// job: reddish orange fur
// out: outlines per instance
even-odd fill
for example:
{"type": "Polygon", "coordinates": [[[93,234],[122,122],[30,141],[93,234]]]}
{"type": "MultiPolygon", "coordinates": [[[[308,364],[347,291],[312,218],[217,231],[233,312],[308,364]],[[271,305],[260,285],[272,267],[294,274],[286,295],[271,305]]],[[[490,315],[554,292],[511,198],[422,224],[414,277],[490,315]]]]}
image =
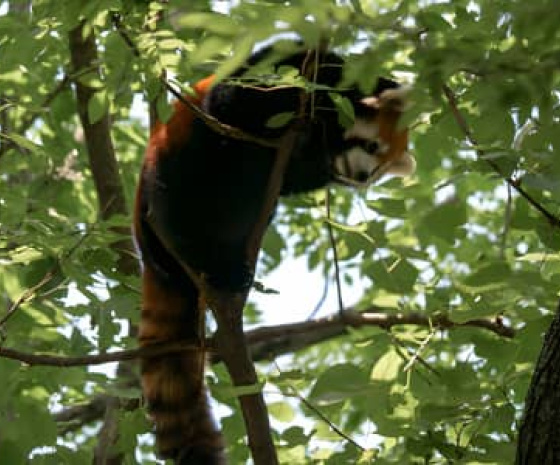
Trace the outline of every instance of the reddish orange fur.
{"type": "Polygon", "coordinates": [[[394,161],[400,159],[407,150],[408,142],[408,130],[405,128],[399,128],[399,119],[402,113],[393,109],[386,109],[382,108],[376,119],[380,138],[388,147],[388,151],[377,156],[384,162],[394,161]]]}
{"type": "MultiPolygon", "coordinates": [[[[192,121],[195,119],[195,116],[186,104],[178,100],[173,103],[174,111],[169,121],[165,123],[158,121],[152,130],[145,158],[145,163],[149,166],[153,166],[157,162],[159,157],[166,154],[161,152],[160,148],[165,148],[168,152],[175,147],[179,147],[190,137],[192,121]]],[[[210,90],[215,81],[215,76],[212,75],[196,83],[193,87],[196,95],[184,97],[189,101],[198,106],[210,90]]]]}
{"type": "MultiPolygon", "coordinates": [[[[223,441],[210,415],[203,383],[205,355],[202,349],[181,353],[143,359],[141,363],[143,394],[156,429],[157,446],[162,457],[173,458],[179,463],[222,463],[223,441]]],[[[145,259],[142,280],[142,311],[139,329],[139,341],[141,346],[176,341],[190,340],[194,345],[199,344],[203,335],[198,334],[198,292],[190,282],[170,279],[145,259]]],[[[174,114],[166,124],[158,122],[152,132],[146,153],[143,174],[156,169],[157,162],[189,139],[194,115],[185,103],[178,101],[174,103],[174,114]]],[[[139,243],[148,242],[149,225],[145,224],[145,215],[142,211],[140,191],[144,188],[143,177],[139,184],[135,207],[134,233],[139,243]]],[[[211,76],[195,84],[196,97],[187,97],[194,105],[199,105],[213,83],[215,77],[211,76]]]]}
{"type": "MultiPolygon", "coordinates": [[[[270,175],[276,154],[274,149],[219,134],[198,120],[186,104],[179,101],[174,104],[174,114],[167,123],[157,123],[151,134],[136,198],[134,231],[143,259],[142,312],[139,335],[141,346],[176,341],[192,341],[195,351],[142,359],[142,387],[156,430],[157,443],[161,456],[175,459],[176,465],[220,465],[225,463],[221,436],[211,418],[203,385],[204,349],[196,350],[204,336],[201,322],[205,309],[186,268],[201,273],[218,289],[244,290],[251,285],[252,275],[245,252],[255,224],[259,221],[270,175]]],[[[284,175],[281,196],[313,191],[332,182],[345,183],[340,178],[359,183],[376,169],[377,161],[397,164],[406,158],[407,130],[398,128],[398,119],[402,112],[398,99],[382,101],[384,90],[399,87],[394,81],[381,80],[373,97],[366,98],[356,89],[345,90],[346,94],[367,125],[347,139],[327,91],[317,91],[312,100],[316,105],[315,120],[299,135],[284,175]],[[363,141],[379,143],[384,150],[365,152],[363,141]]],[[[221,121],[260,137],[279,137],[284,128],[270,129],[266,123],[274,115],[297,111],[301,103],[300,88],[283,85],[272,92],[264,92],[265,88],[221,84],[210,94],[215,78],[211,76],[194,85],[196,96],[187,97],[195,106],[204,103],[204,110],[221,121]]],[[[319,67],[317,77],[319,83],[333,87],[341,80],[342,61],[335,54],[328,54],[325,59],[329,66],[319,67]]],[[[301,68],[308,56],[305,51],[283,60],[284,64],[301,68]]],[[[257,54],[251,61],[256,63],[261,55],[257,54]]]]}

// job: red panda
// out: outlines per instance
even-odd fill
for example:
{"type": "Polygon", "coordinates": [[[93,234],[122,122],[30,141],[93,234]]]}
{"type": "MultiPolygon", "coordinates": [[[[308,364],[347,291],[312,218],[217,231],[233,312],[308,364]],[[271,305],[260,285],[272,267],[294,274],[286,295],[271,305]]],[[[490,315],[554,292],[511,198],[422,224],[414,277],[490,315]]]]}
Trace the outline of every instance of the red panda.
{"type": "MultiPolygon", "coordinates": [[[[213,287],[231,291],[247,290],[252,282],[252,271],[245,256],[247,241],[260,215],[276,149],[219,134],[191,112],[185,103],[175,102],[173,115],[167,123],[157,123],[151,134],[136,195],[134,233],[143,262],[142,307],[139,337],[141,346],[172,341],[204,339],[198,291],[185,269],[203,273],[213,287]]],[[[407,130],[397,125],[403,110],[403,90],[395,82],[381,78],[372,96],[364,96],[355,88],[336,90],[342,78],[342,59],[332,52],[318,55],[315,72],[316,86],[312,100],[308,99],[310,119],[298,134],[284,175],[281,196],[317,190],[331,182],[345,184],[368,184],[387,173],[404,175],[414,171],[415,161],[407,152],[407,130]],[[341,127],[330,92],[336,92],[352,103],[356,119],[349,128],[341,127]]],[[[203,382],[204,353],[194,351],[142,359],[141,367],[142,389],[154,424],[159,453],[162,457],[174,459],[177,464],[213,465],[226,463],[221,435],[210,414],[203,382]]],[[[267,123],[275,114],[300,112],[302,88],[283,86],[275,88],[229,82],[217,83],[210,77],[193,86],[196,94],[190,101],[218,120],[261,138],[281,136],[287,129],[270,127],[267,123]]],[[[302,71],[307,54],[302,51],[279,61],[276,66],[291,66],[302,71]]],[[[253,56],[245,67],[232,75],[238,79],[249,68],[270,55],[269,47],[253,56]]]]}

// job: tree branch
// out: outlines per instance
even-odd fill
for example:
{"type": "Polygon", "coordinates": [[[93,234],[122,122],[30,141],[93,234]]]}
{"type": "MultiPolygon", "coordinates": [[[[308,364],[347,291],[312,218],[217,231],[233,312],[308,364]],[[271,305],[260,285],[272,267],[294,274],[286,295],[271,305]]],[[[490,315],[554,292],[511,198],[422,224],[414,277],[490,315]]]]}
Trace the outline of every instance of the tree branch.
{"type": "Polygon", "coordinates": [[[152,357],[161,355],[200,349],[196,341],[183,341],[163,344],[154,344],[138,348],[98,354],[81,356],[64,356],[45,354],[36,354],[24,352],[9,348],[0,346],[0,357],[17,360],[30,366],[45,366],[68,367],[96,365],[117,362],[129,361],[145,357],[152,357]]]}
{"type": "MultiPolygon", "coordinates": [[[[390,314],[378,307],[373,307],[362,314],[351,309],[346,309],[342,318],[339,313],[320,319],[268,327],[263,327],[246,332],[245,336],[253,362],[273,360],[279,356],[290,353],[345,335],[349,327],[356,328],[373,326],[390,330],[393,326],[413,324],[419,326],[446,329],[451,330],[464,327],[472,327],[484,329],[502,337],[511,338],[515,337],[515,331],[506,325],[499,319],[476,319],[457,324],[444,315],[431,318],[419,313],[399,314],[390,314]]],[[[187,341],[179,343],[168,343],[141,348],[79,357],[71,357],[42,354],[32,354],[12,349],[0,347],[0,357],[16,360],[32,366],[45,365],[63,367],[99,364],[137,359],[147,356],[157,356],[189,350],[200,350],[199,341],[187,341]]],[[[103,417],[110,395],[100,394],[87,403],[69,407],[53,416],[60,425],[60,433],[65,434],[103,417]]],[[[210,352],[210,363],[217,363],[221,361],[220,355],[212,349],[214,341],[210,339],[205,342],[205,346],[210,352]]],[[[132,409],[140,405],[136,399],[127,399],[123,408],[132,409]]]]}
{"type": "Polygon", "coordinates": [[[161,76],[161,82],[166,89],[179,101],[189,107],[189,109],[195,116],[203,121],[210,128],[217,133],[228,137],[253,143],[264,147],[277,148],[282,144],[282,140],[273,138],[270,139],[258,137],[244,131],[239,128],[229,125],[218,120],[218,119],[207,113],[191,101],[185,98],[183,94],[174,88],[164,76],[161,76]]]}
{"type": "MultiPolygon", "coordinates": [[[[224,362],[235,386],[258,386],[258,379],[247,341],[243,332],[243,310],[249,289],[242,293],[223,292],[210,286],[203,286],[202,290],[216,319],[217,325],[215,340],[217,351],[224,362]]],[[[300,125],[305,123],[307,117],[308,99],[313,103],[313,96],[301,91],[299,108],[296,121],[282,136],[268,181],[259,217],[250,234],[246,244],[245,256],[251,271],[255,268],[263,237],[268,226],[269,220],[273,214],[281,191],[285,172],[300,130],[300,125]]],[[[261,391],[255,393],[239,396],[250,448],[255,465],[276,465],[278,461],[271,433],[267,408],[261,391]]],[[[310,50],[302,65],[301,74],[309,80],[316,77],[318,54],[323,50],[310,50]]]]}
{"type": "MultiPolygon", "coordinates": [[[[183,93],[176,89],[166,78],[167,72],[164,70],[161,75],[160,81],[164,88],[168,90],[176,99],[188,107],[191,112],[198,118],[202,120],[205,124],[217,133],[231,138],[251,142],[265,147],[274,148],[278,148],[282,139],[270,139],[258,137],[244,131],[239,128],[225,124],[203,110],[196,104],[184,97],[183,93]]],[[[126,30],[118,15],[113,16],[113,23],[119,34],[131,51],[135,57],[141,57],[140,51],[126,30]]]]}
{"type": "MultiPolygon", "coordinates": [[[[129,215],[111,135],[111,121],[107,109],[95,123],[89,119],[88,104],[97,91],[76,78],[75,83],[77,109],[84,132],[89,160],[98,199],[100,215],[102,219],[108,219],[115,215],[129,215]]],[[[69,32],[69,46],[73,71],[78,73],[87,70],[101,80],[101,73],[98,66],[97,44],[92,28],[85,28],[86,24],[83,20],[78,26],[69,32]]],[[[121,465],[123,457],[122,452],[114,452],[113,447],[117,440],[118,434],[116,411],[120,405],[116,397],[106,403],[105,420],[95,450],[94,465],[121,465]]],[[[117,265],[120,272],[128,275],[137,274],[139,270],[138,262],[135,258],[134,248],[129,238],[112,243],[110,247],[117,252],[119,257],[117,265]]],[[[131,236],[127,228],[115,228],[116,231],[124,236],[131,236]]],[[[126,366],[120,365],[118,371],[122,373],[132,373],[126,366]]],[[[128,381],[123,379],[123,384],[128,381]]]]}
{"type": "Polygon", "coordinates": [[[64,252],[57,258],[56,262],[43,276],[36,284],[27,289],[10,305],[7,312],[0,319],[0,331],[2,331],[7,322],[24,303],[34,299],[41,289],[52,281],[56,277],[61,273],[61,266],[65,260],[69,258],[80,246],[88,235],[86,234],[80,236],[74,245],[64,252]]]}
{"type": "MultiPolygon", "coordinates": [[[[84,84],[82,80],[76,79],[75,84],[78,113],[84,132],[86,145],[89,161],[98,198],[100,215],[102,219],[108,219],[115,215],[129,215],[117,160],[110,131],[111,127],[111,120],[107,110],[96,122],[91,122],[88,113],[88,106],[90,99],[95,96],[96,90],[84,84]]],[[[96,40],[92,32],[84,37],[85,32],[84,23],[82,23],[68,34],[72,65],[75,73],[85,69],[101,78],[101,74],[97,65],[98,61],[96,40]]],[[[131,240],[124,240],[110,245],[119,255],[119,270],[125,274],[133,275],[140,271],[131,240]]],[[[118,232],[130,237],[129,228],[120,228],[118,232]]]]}
{"type": "Polygon", "coordinates": [[[86,424],[96,421],[102,417],[105,411],[107,403],[107,395],[102,394],[92,398],[89,402],[69,407],[53,415],[54,420],[57,422],[59,436],[76,430],[86,424]]]}
{"type": "MultiPolygon", "coordinates": [[[[215,317],[217,324],[217,330],[214,337],[218,353],[225,363],[234,385],[239,386],[258,386],[258,378],[247,341],[243,332],[243,322],[242,315],[249,289],[243,293],[233,294],[204,285],[202,290],[215,317]]],[[[245,253],[248,264],[251,270],[255,268],[263,237],[279,197],[284,175],[297,135],[298,128],[292,126],[282,139],[282,143],[277,151],[275,161],[271,171],[259,217],[247,241],[245,253]]],[[[239,397],[252,456],[256,465],[276,465],[278,461],[271,433],[268,411],[261,391],[251,394],[243,395],[239,397]]]]}
{"type": "Polygon", "coordinates": [[[534,208],[545,217],[552,226],[560,227],[560,218],[557,218],[535,199],[524,189],[521,186],[520,180],[513,179],[504,174],[497,163],[485,156],[485,152],[478,148],[478,144],[464,116],[459,109],[457,99],[455,95],[448,85],[444,85],[443,90],[450,107],[453,115],[459,127],[464,134],[467,141],[473,148],[476,152],[479,158],[484,160],[501,178],[530,204],[534,208]]]}
{"type": "Polygon", "coordinates": [[[515,465],[529,465],[533,464],[552,465],[560,463],[560,438],[558,434],[560,427],[560,417],[558,413],[560,406],[560,372],[558,368],[560,364],[560,302],[553,320],[544,338],[544,342],[535,367],[525,402],[525,408],[519,431],[515,465]]]}
{"type": "MultiPolygon", "coordinates": [[[[249,346],[253,361],[270,360],[288,353],[292,353],[315,344],[346,334],[348,328],[379,327],[388,330],[395,326],[404,325],[412,325],[452,330],[465,327],[473,327],[483,329],[508,339],[515,337],[515,330],[503,324],[502,319],[474,319],[459,323],[453,322],[449,317],[442,315],[430,317],[420,313],[394,314],[387,314],[379,308],[374,308],[362,313],[350,309],[345,310],[342,317],[338,314],[323,318],[267,327],[262,327],[245,332],[245,338],[249,346]]],[[[16,360],[31,366],[50,366],[65,367],[91,365],[133,360],[145,357],[151,357],[191,350],[201,350],[198,341],[187,341],[157,344],[144,347],[99,354],[74,357],[44,354],[34,354],[0,346],[0,357],[16,360]]],[[[209,350],[211,362],[216,363],[222,359],[213,349],[215,343],[213,337],[205,341],[205,347],[209,350]]]]}
{"type": "Polygon", "coordinates": [[[339,336],[346,334],[348,328],[356,328],[372,326],[390,330],[393,326],[406,325],[413,325],[425,327],[434,327],[451,330],[464,327],[474,327],[484,329],[502,337],[511,338],[515,337],[515,330],[510,327],[504,325],[500,319],[475,319],[459,323],[453,322],[449,317],[442,315],[430,317],[420,313],[407,313],[391,314],[376,307],[363,312],[356,312],[351,308],[332,316],[319,319],[269,327],[262,327],[247,332],[246,337],[251,349],[253,360],[271,360],[281,355],[294,352],[339,336]]]}

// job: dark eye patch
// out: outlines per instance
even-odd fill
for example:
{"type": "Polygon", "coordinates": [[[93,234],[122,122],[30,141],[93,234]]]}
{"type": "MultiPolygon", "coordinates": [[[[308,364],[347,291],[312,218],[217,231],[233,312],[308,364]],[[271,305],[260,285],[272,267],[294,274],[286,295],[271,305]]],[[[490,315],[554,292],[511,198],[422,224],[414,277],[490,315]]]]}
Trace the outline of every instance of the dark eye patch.
{"type": "Polygon", "coordinates": [[[369,154],[373,154],[379,151],[379,143],[374,140],[368,140],[360,138],[348,138],[345,142],[348,148],[357,147],[361,148],[369,154]]]}
{"type": "Polygon", "coordinates": [[[362,148],[368,153],[373,154],[378,152],[380,147],[379,148],[379,143],[376,141],[363,141],[362,148]]]}

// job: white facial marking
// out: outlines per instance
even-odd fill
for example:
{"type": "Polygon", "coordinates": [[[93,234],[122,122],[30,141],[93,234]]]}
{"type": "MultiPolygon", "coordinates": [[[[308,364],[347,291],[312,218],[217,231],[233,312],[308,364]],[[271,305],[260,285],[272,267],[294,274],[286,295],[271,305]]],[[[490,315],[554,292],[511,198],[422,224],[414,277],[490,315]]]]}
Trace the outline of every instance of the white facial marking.
{"type": "Polygon", "coordinates": [[[357,138],[367,140],[375,140],[378,135],[378,128],[376,124],[370,121],[365,120],[357,117],[353,126],[344,132],[344,139],[357,138]]]}
{"type": "MultiPolygon", "coordinates": [[[[409,175],[415,171],[416,163],[414,157],[407,152],[403,152],[398,158],[390,160],[398,153],[391,154],[392,146],[379,138],[379,126],[374,119],[356,118],[353,126],[345,131],[344,140],[356,139],[360,141],[356,146],[349,149],[342,155],[335,158],[334,163],[338,181],[342,183],[362,187],[377,181],[386,174],[401,177],[409,175]],[[375,142],[377,146],[376,150],[369,153],[365,150],[369,142],[375,142]],[[390,159],[384,162],[384,156],[390,159]]],[[[379,96],[367,97],[361,100],[361,104],[380,111],[403,113],[407,102],[407,96],[411,88],[407,86],[397,88],[384,90],[379,96]]]]}
{"type": "Polygon", "coordinates": [[[410,85],[401,85],[400,87],[394,88],[384,90],[380,95],[384,98],[398,99],[405,100],[410,93],[412,89],[410,85]]]}
{"type": "Polygon", "coordinates": [[[335,158],[335,168],[338,174],[351,179],[356,180],[361,175],[365,173],[369,174],[375,170],[379,165],[379,161],[377,157],[368,153],[360,147],[353,147],[345,153],[345,156],[335,158]]]}
{"type": "Polygon", "coordinates": [[[397,88],[391,89],[387,89],[382,92],[378,98],[377,106],[374,108],[384,108],[389,107],[389,108],[400,112],[404,112],[407,107],[408,95],[411,90],[411,86],[402,86],[397,88]]]}
{"type": "Polygon", "coordinates": [[[414,157],[408,152],[404,152],[400,158],[393,160],[386,173],[401,177],[406,176],[413,174],[416,168],[416,161],[414,157]]]}
{"type": "Polygon", "coordinates": [[[379,108],[379,98],[374,96],[369,96],[371,97],[362,98],[361,103],[367,107],[374,108],[379,108]]]}

